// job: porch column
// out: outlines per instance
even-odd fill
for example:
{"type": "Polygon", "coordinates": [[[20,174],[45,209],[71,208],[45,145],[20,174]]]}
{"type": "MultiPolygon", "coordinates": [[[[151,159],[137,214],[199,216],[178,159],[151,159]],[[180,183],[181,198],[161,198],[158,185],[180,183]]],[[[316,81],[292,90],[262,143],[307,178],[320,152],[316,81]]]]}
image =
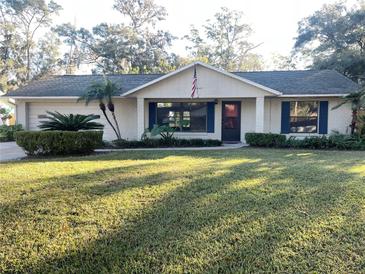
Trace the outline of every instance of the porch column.
{"type": "Polygon", "coordinates": [[[139,98],[138,96],[137,101],[137,138],[139,141],[141,137],[144,132],[145,127],[144,122],[144,98],[139,98]]]}
{"type": "Polygon", "coordinates": [[[21,124],[24,130],[30,129],[28,127],[28,103],[23,101],[16,101],[15,112],[16,125],[17,124],[21,124]]]}
{"type": "Polygon", "coordinates": [[[264,131],[264,97],[257,97],[256,100],[256,117],[255,132],[258,133],[263,133],[264,131]]]}

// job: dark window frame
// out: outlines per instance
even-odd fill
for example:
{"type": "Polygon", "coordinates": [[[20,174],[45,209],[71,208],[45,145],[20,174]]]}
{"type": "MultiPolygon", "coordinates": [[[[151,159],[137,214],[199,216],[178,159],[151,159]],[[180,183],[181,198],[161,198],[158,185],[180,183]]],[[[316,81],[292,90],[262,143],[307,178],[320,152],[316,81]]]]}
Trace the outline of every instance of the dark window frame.
{"type": "Polygon", "coordinates": [[[298,100],[294,101],[290,101],[289,118],[289,134],[318,134],[319,130],[319,122],[320,116],[319,118],[320,108],[320,102],[316,100],[298,100]],[[316,124],[315,127],[315,131],[310,132],[308,131],[292,131],[292,119],[295,118],[307,118],[308,120],[313,117],[311,116],[295,116],[291,114],[292,104],[295,103],[299,103],[297,102],[306,103],[315,103],[317,107],[316,112],[316,116],[312,116],[315,117],[316,124]]]}
{"type": "MultiPolygon", "coordinates": [[[[181,133],[207,133],[208,131],[208,102],[157,102],[156,105],[156,123],[160,125],[163,124],[167,124],[165,123],[161,123],[159,115],[159,109],[163,109],[165,107],[159,107],[159,104],[177,104],[181,105],[177,108],[178,114],[179,112],[178,118],[179,116],[178,120],[180,120],[184,118],[184,112],[190,111],[192,110],[184,106],[184,105],[191,104],[204,104],[205,110],[205,118],[204,129],[202,130],[194,130],[188,129],[190,130],[184,130],[182,125],[179,126],[181,127],[174,127],[176,128],[176,132],[181,133]]],[[[191,119],[195,117],[190,115],[189,116],[189,120],[191,124],[191,119]]]]}

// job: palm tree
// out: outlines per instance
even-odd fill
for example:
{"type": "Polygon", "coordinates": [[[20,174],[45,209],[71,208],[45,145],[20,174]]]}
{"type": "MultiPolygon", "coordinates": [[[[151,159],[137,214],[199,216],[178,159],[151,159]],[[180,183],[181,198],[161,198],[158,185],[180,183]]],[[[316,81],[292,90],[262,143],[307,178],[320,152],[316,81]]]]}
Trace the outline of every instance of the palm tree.
{"type": "Polygon", "coordinates": [[[114,110],[116,109],[112,100],[112,96],[116,95],[117,88],[116,84],[107,79],[105,83],[105,87],[104,87],[106,98],[107,96],[107,107],[112,114],[116,127],[116,128],[119,135],[120,137],[121,135],[118,122],[116,118],[114,110]]]}
{"type": "Polygon", "coordinates": [[[352,115],[352,120],[350,126],[352,135],[354,134],[357,126],[358,118],[358,114],[361,109],[365,108],[365,87],[361,90],[353,93],[351,93],[342,98],[345,100],[331,109],[336,109],[347,103],[351,103],[352,115]]]}
{"type": "Polygon", "coordinates": [[[106,83],[95,83],[90,86],[85,94],[80,97],[79,97],[77,101],[85,100],[85,104],[87,105],[92,101],[97,100],[99,103],[99,107],[107,121],[115,133],[117,137],[117,139],[121,139],[120,135],[110,120],[106,112],[106,106],[104,101],[108,97],[106,89],[106,83]]]}

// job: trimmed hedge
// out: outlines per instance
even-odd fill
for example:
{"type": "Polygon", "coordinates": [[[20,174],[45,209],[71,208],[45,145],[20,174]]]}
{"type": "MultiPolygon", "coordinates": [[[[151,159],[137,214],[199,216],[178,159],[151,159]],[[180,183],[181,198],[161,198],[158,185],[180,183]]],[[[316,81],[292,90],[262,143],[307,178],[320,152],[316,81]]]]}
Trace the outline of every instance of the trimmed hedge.
{"type": "Polygon", "coordinates": [[[103,133],[102,131],[27,131],[16,132],[16,143],[25,150],[28,155],[67,155],[88,154],[94,151],[94,149],[101,146],[103,133]]]}
{"type": "Polygon", "coordinates": [[[119,148],[147,148],[170,147],[206,147],[221,146],[222,142],[220,140],[206,139],[181,139],[173,138],[167,142],[163,139],[147,139],[139,141],[130,141],[122,139],[120,140],[115,140],[110,143],[110,145],[106,144],[106,147],[119,148]]]}
{"type": "Polygon", "coordinates": [[[15,139],[15,132],[22,131],[22,125],[18,124],[19,125],[9,125],[11,126],[5,125],[1,125],[0,128],[0,142],[5,142],[14,141],[15,139]]]}
{"type": "Polygon", "coordinates": [[[302,139],[298,139],[295,137],[289,137],[287,140],[285,135],[268,133],[246,133],[246,141],[250,146],[263,147],[290,148],[318,149],[327,149],[350,150],[365,150],[365,138],[361,137],[342,134],[333,134],[328,137],[324,135],[322,136],[314,136],[306,137],[302,139]]]}
{"type": "Polygon", "coordinates": [[[297,139],[294,137],[289,137],[285,144],[285,147],[296,148],[320,149],[326,149],[330,148],[328,138],[325,136],[309,136],[311,137],[306,137],[303,139],[297,139]]]}
{"type": "Polygon", "coordinates": [[[252,146],[263,147],[280,147],[284,145],[286,141],[286,137],[285,135],[269,133],[246,133],[245,135],[246,143],[247,143],[252,146]]]}

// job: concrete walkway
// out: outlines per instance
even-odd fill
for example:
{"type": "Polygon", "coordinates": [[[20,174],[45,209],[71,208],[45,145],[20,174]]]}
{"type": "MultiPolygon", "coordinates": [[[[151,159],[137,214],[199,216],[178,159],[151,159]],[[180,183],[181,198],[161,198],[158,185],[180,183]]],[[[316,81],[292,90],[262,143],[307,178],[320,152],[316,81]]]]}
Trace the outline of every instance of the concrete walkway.
{"type": "Polygon", "coordinates": [[[26,156],[26,155],[22,149],[18,146],[17,146],[15,142],[3,142],[1,143],[0,144],[0,162],[8,161],[11,160],[15,160],[20,159],[26,156]]]}
{"type": "Polygon", "coordinates": [[[193,151],[214,150],[222,150],[235,149],[244,147],[248,146],[247,144],[237,143],[235,144],[223,144],[223,146],[209,147],[176,147],[156,148],[136,148],[116,149],[96,149],[95,152],[103,153],[107,152],[136,151],[184,151],[184,150],[189,151],[193,151]]]}

